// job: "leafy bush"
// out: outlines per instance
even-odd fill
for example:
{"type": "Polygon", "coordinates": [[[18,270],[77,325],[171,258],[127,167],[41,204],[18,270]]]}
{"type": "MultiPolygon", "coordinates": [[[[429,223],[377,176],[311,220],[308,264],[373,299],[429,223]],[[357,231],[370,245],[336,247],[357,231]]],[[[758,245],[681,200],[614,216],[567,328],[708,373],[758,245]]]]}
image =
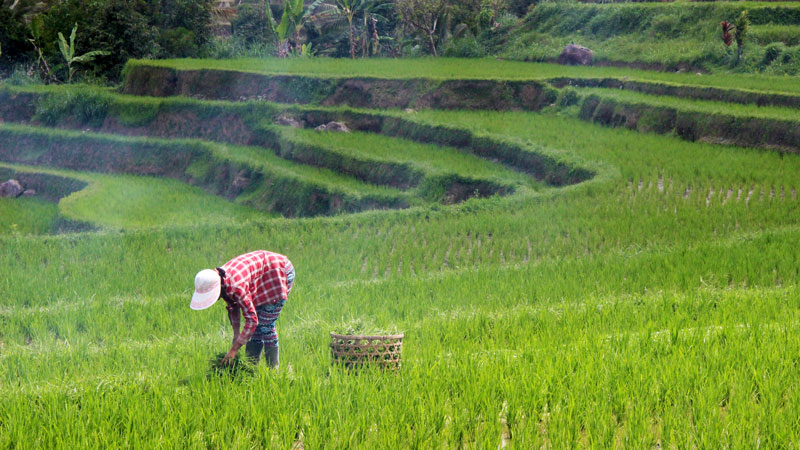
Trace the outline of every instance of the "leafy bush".
{"type": "Polygon", "coordinates": [[[509,0],[509,10],[516,15],[520,17],[525,15],[529,10],[533,6],[537,3],[536,0],[509,0]]]}
{"type": "Polygon", "coordinates": [[[196,57],[201,56],[201,49],[197,43],[197,37],[194,32],[180,26],[179,28],[164,30],[159,36],[158,42],[160,47],[160,55],[167,57],[196,57]]]}
{"type": "Polygon", "coordinates": [[[665,14],[654,17],[651,26],[651,31],[654,36],[668,38],[672,38],[679,34],[684,30],[685,26],[680,16],[671,14],[665,14]]]}
{"type": "Polygon", "coordinates": [[[443,54],[448,57],[466,57],[477,58],[486,56],[486,47],[474,37],[469,36],[461,38],[450,40],[445,46],[443,54]]]}
{"type": "Polygon", "coordinates": [[[274,42],[253,43],[248,45],[238,38],[234,37],[229,39],[220,38],[213,40],[207,51],[209,57],[217,59],[244,58],[265,58],[274,56],[276,49],[274,42]]]}
{"type": "MultiPolygon", "coordinates": [[[[179,33],[181,34],[191,33],[194,45],[200,49],[211,41],[212,37],[211,25],[213,0],[149,0],[153,11],[145,13],[151,26],[163,32],[173,32],[173,38],[175,30],[186,30],[179,33]]],[[[180,56],[178,53],[170,56],[180,56]]],[[[183,50],[179,45],[178,50],[183,50]]]]}
{"type": "Polygon", "coordinates": [[[16,86],[23,86],[37,84],[41,84],[42,81],[34,67],[29,65],[16,65],[12,70],[10,75],[6,79],[2,80],[5,84],[16,86]]]}
{"type": "Polygon", "coordinates": [[[265,12],[265,8],[262,2],[257,4],[246,4],[241,6],[235,19],[231,22],[233,35],[234,39],[246,46],[257,45],[262,45],[273,41],[273,34],[270,27],[269,20],[265,12]]]}
{"type": "Polygon", "coordinates": [[[782,26],[776,25],[768,25],[764,26],[750,26],[750,35],[753,42],[763,45],[769,44],[775,42],[782,42],[787,45],[791,46],[800,44],[800,27],[793,25],[782,26]]]}
{"type": "Polygon", "coordinates": [[[573,87],[567,87],[560,90],[556,104],[560,107],[567,107],[575,105],[579,103],[579,96],[577,92],[573,87]]]}
{"type": "Polygon", "coordinates": [[[781,56],[787,49],[786,45],[780,42],[767,45],[764,49],[764,54],[761,65],[764,67],[768,66],[781,57],[781,56]]]}
{"type": "Polygon", "coordinates": [[[34,119],[48,125],[55,125],[66,119],[82,125],[100,126],[106,118],[111,102],[108,96],[98,89],[79,87],[53,92],[43,95],[37,104],[34,119]]]}
{"type": "MultiPolygon", "coordinates": [[[[211,39],[211,0],[108,0],[88,2],[81,0],[67,0],[58,3],[40,17],[41,31],[39,40],[46,58],[52,62],[60,58],[57,46],[59,32],[67,34],[76,24],[80,30],[76,44],[78,53],[94,50],[109,51],[109,55],[97,58],[89,67],[92,76],[118,80],[123,65],[129,58],[168,57],[200,57],[211,39]]],[[[63,71],[57,71],[60,78],[65,78],[63,71]]]]}
{"type": "Polygon", "coordinates": [[[26,27],[23,18],[15,15],[11,10],[0,3],[0,44],[2,51],[0,58],[0,77],[6,70],[10,71],[14,64],[21,62],[26,59],[26,54],[33,50],[26,38],[26,27]]]}

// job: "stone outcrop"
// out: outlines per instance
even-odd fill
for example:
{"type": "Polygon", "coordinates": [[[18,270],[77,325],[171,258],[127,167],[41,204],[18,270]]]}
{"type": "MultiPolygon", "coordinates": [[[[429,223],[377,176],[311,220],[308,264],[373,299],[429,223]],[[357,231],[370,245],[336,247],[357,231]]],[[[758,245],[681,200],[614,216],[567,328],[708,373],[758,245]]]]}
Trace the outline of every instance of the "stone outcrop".
{"type": "Polygon", "coordinates": [[[573,44],[569,44],[563,50],[558,59],[558,64],[569,65],[592,65],[594,54],[592,50],[582,46],[573,44]]]}
{"type": "Polygon", "coordinates": [[[23,194],[25,190],[21,184],[16,180],[12,179],[0,184],[0,197],[13,198],[18,197],[23,194]]]}
{"type": "Polygon", "coordinates": [[[288,126],[294,128],[304,128],[304,124],[300,121],[293,117],[286,115],[282,115],[275,120],[275,124],[281,126],[288,126]]]}
{"type": "Polygon", "coordinates": [[[349,133],[350,129],[342,122],[336,122],[334,121],[327,124],[321,125],[315,128],[316,131],[325,132],[340,132],[349,133]]]}

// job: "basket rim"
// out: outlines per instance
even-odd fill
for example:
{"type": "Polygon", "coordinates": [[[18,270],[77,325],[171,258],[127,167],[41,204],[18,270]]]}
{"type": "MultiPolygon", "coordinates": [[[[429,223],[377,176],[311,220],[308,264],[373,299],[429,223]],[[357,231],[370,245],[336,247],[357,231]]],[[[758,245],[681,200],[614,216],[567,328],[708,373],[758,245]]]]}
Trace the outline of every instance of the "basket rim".
{"type": "Polygon", "coordinates": [[[338,334],[331,331],[331,337],[334,339],[362,340],[366,339],[367,340],[393,339],[404,339],[404,333],[397,334],[391,335],[354,335],[338,334]]]}

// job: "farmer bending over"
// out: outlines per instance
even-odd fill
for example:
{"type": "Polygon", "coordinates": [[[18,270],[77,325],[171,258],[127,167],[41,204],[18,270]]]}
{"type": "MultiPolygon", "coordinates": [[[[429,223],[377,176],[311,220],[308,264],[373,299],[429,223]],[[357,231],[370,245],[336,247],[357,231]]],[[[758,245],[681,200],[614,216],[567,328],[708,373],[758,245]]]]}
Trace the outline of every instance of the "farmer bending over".
{"type": "Polygon", "coordinates": [[[206,269],[199,272],[195,279],[195,289],[190,306],[193,310],[202,310],[211,307],[220,297],[225,300],[229,319],[233,329],[233,342],[231,348],[222,360],[221,365],[228,365],[240,349],[246,342],[246,353],[254,364],[258,364],[262,350],[270,366],[276,369],[279,363],[278,338],[275,328],[275,324],[292,288],[295,275],[293,266],[286,256],[266,251],[255,251],[237,257],[214,270],[206,269]],[[244,328],[240,331],[240,311],[245,319],[244,328]]]}

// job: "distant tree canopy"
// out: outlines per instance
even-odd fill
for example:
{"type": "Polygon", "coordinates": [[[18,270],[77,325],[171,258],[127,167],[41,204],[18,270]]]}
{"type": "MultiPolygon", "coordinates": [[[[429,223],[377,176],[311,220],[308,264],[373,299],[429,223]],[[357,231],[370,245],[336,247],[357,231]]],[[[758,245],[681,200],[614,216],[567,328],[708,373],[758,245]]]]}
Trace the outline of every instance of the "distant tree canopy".
{"type": "Polygon", "coordinates": [[[76,51],[82,53],[93,51],[108,52],[82,67],[81,76],[85,79],[118,81],[124,63],[130,58],[211,57],[317,54],[339,57],[393,56],[423,54],[437,55],[450,40],[472,37],[496,25],[499,17],[514,8],[520,9],[518,0],[384,0],[235,0],[225,4],[214,0],[0,0],[0,76],[24,65],[28,71],[50,72],[52,79],[65,80],[67,69],[59,62],[58,33],[68,34],[77,24],[76,51]],[[215,34],[214,29],[228,31],[215,34]],[[46,70],[43,62],[50,62],[46,70]]]}
{"type": "MultiPolygon", "coordinates": [[[[78,25],[76,44],[79,52],[96,51],[107,51],[109,55],[96,58],[88,73],[93,77],[118,79],[123,63],[130,58],[200,56],[203,48],[212,38],[211,27],[213,0],[65,0],[47,3],[40,11],[31,11],[21,14],[9,14],[8,0],[3,0],[4,4],[0,11],[0,41],[3,45],[3,54],[0,58],[0,71],[8,71],[15,64],[27,61],[32,64],[38,57],[36,47],[41,49],[43,57],[56,64],[58,57],[58,33],[69,34],[73,26],[78,25]]],[[[57,65],[53,68],[57,72],[65,70],[57,65]]]]}

